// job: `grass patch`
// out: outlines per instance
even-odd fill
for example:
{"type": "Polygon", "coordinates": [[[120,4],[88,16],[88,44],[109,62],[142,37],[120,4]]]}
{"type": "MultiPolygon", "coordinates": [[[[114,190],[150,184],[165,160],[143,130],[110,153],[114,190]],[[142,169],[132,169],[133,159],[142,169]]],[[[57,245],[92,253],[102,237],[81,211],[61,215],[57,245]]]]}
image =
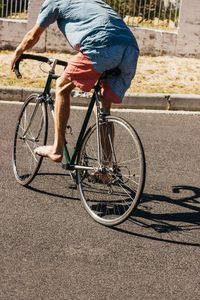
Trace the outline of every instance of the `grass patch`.
{"type": "MultiPolygon", "coordinates": [[[[135,78],[132,82],[128,92],[131,93],[155,93],[200,94],[200,84],[199,86],[200,78],[200,60],[193,58],[170,57],[166,56],[158,57],[142,56],[139,58],[137,72],[135,78]]],[[[1,86],[15,86],[40,88],[44,87],[44,83],[46,79],[48,69],[48,65],[38,62],[29,60],[23,61],[20,65],[20,69],[23,76],[21,80],[15,78],[14,74],[10,72],[10,63],[12,55],[12,51],[0,51],[0,68],[1,86]]],[[[72,57],[72,54],[51,53],[39,53],[42,55],[50,57],[55,57],[66,61],[72,57]]],[[[57,67],[57,73],[61,74],[63,70],[63,67],[57,67]]]]}

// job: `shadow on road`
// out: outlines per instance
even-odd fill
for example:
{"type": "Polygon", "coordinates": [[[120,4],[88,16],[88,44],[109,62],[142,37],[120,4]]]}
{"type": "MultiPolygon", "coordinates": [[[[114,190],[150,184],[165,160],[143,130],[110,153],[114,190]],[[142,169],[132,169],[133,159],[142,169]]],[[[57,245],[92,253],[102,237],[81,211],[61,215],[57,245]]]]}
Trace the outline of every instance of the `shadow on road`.
{"type": "Polygon", "coordinates": [[[186,193],[191,195],[173,199],[163,195],[144,194],[141,203],[133,215],[129,218],[129,222],[137,225],[139,230],[136,232],[119,227],[113,229],[124,233],[139,237],[146,238],[153,240],[176,244],[181,244],[187,246],[191,246],[200,247],[199,231],[200,229],[200,188],[189,186],[176,186],[172,188],[172,192],[177,194],[186,193]],[[169,211],[155,212],[160,203],[167,210],[172,210],[173,212],[169,211]],[[153,203],[153,208],[147,205],[153,203]]]}
{"type": "MultiPolygon", "coordinates": [[[[112,229],[122,233],[138,237],[174,244],[178,244],[188,246],[200,247],[199,231],[200,229],[200,188],[189,186],[172,186],[172,192],[177,196],[173,199],[164,195],[152,194],[143,194],[143,196],[140,204],[128,221],[118,227],[113,227],[112,229]],[[133,231],[132,229],[131,224],[135,225],[133,231]],[[181,197],[177,197],[179,193],[181,197]]],[[[80,201],[79,194],[77,194],[77,190],[69,188],[72,181],[69,174],[57,173],[40,173],[34,181],[28,188],[33,191],[62,199],[80,201]],[[47,180],[44,178],[48,176],[47,180]]]]}
{"type": "Polygon", "coordinates": [[[69,174],[57,173],[53,173],[41,172],[43,173],[38,173],[35,179],[34,180],[27,188],[35,192],[66,200],[78,200],[79,202],[80,198],[77,195],[76,189],[72,183],[72,181],[69,174]]]}

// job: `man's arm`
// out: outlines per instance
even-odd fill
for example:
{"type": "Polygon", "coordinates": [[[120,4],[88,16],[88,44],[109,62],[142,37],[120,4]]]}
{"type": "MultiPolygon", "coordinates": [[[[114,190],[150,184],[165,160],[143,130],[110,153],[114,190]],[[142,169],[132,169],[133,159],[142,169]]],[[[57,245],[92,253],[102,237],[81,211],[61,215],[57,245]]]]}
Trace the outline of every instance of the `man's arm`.
{"type": "Polygon", "coordinates": [[[22,41],[16,49],[14,53],[13,57],[11,61],[11,70],[13,70],[15,63],[24,51],[29,49],[33,47],[38,41],[39,40],[41,35],[45,29],[46,28],[41,27],[37,25],[35,25],[30,31],[26,33],[22,41]]]}

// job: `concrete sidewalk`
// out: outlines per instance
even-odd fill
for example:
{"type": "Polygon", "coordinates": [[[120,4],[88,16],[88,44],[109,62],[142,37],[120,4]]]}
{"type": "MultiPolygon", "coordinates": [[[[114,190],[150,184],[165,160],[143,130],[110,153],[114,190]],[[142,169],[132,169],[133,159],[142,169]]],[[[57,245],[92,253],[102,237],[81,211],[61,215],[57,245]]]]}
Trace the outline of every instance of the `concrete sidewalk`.
{"type": "MultiPolygon", "coordinates": [[[[112,107],[124,108],[147,109],[177,110],[197,111],[200,110],[200,95],[188,94],[130,94],[126,94],[123,103],[120,105],[115,105],[112,107]]],[[[23,102],[29,95],[33,93],[39,94],[44,90],[40,89],[36,89],[26,88],[26,89],[19,87],[10,87],[0,86],[0,100],[9,101],[16,101],[23,102]]],[[[83,93],[76,91],[73,96],[72,104],[75,105],[88,106],[88,97],[87,93],[83,93]]],[[[52,90],[52,94],[54,94],[54,90],[52,90]]]]}

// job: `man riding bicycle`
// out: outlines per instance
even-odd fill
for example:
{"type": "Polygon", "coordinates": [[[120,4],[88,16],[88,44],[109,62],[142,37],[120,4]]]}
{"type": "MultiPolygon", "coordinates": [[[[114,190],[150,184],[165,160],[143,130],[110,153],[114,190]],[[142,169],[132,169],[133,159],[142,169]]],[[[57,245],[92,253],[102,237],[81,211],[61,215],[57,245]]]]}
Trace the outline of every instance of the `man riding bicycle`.
{"type": "Polygon", "coordinates": [[[122,71],[119,76],[107,79],[103,83],[102,95],[105,100],[105,108],[107,113],[110,113],[111,103],[121,103],[127,89],[128,89],[135,74],[139,52],[138,46],[135,38],[130,30],[113,9],[102,0],[45,0],[41,8],[36,24],[24,37],[22,41],[16,49],[11,62],[11,69],[13,70],[15,63],[24,51],[33,47],[38,41],[41,35],[50,24],[57,22],[58,27],[74,49],[78,52],[69,62],[63,73],[56,82],[55,121],[55,132],[53,145],[39,147],[35,149],[35,153],[42,156],[47,157],[56,162],[60,162],[62,160],[66,126],[70,115],[70,95],[72,90],[77,87],[86,92],[90,91],[93,87],[95,83],[104,71],[117,67],[122,71]]]}

